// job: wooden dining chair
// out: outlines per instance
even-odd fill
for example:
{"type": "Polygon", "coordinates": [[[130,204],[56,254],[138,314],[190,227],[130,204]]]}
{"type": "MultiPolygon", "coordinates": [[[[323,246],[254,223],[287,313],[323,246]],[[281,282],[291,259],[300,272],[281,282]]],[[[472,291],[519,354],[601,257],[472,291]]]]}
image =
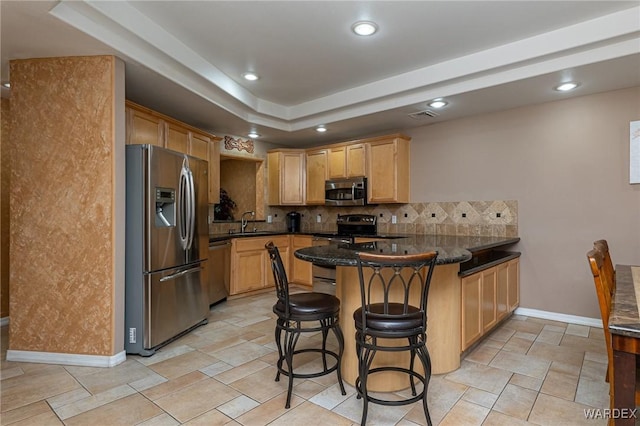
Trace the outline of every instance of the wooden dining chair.
{"type": "MultiPolygon", "coordinates": [[[[593,277],[602,319],[608,358],[608,365],[606,379],[610,386],[610,408],[613,409],[614,393],[613,349],[611,334],[609,330],[609,318],[611,311],[615,286],[613,274],[613,268],[606,267],[605,254],[601,249],[602,245],[596,242],[593,249],[588,252],[587,255],[593,277]]],[[[640,405],[640,389],[636,388],[635,393],[635,399],[636,405],[640,405]]],[[[634,374],[639,375],[640,370],[637,370],[634,374]]]]}
{"type": "Polygon", "coordinates": [[[612,286],[610,289],[612,295],[615,290],[615,270],[613,265],[612,258],[610,254],[608,242],[604,239],[600,239],[593,243],[594,249],[601,251],[603,255],[603,266],[607,275],[611,277],[612,286]]]}

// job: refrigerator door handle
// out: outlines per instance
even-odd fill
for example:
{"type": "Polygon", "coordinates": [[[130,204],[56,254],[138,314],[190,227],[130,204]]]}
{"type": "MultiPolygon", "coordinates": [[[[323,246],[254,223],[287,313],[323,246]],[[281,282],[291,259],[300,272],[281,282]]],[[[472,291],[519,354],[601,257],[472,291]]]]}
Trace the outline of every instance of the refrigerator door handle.
{"type": "Polygon", "coordinates": [[[191,206],[189,194],[188,177],[189,170],[185,157],[180,174],[179,189],[179,237],[181,246],[183,250],[187,250],[190,230],[191,206]]]}
{"type": "Polygon", "coordinates": [[[160,282],[164,282],[178,278],[185,275],[203,270],[203,267],[199,266],[200,267],[197,267],[181,271],[164,277],[159,280],[160,282]]]}
{"type": "Polygon", "coordinates": [[[187,249],[191,249],[193,243],[195,230],[196,221],[195,217],[196,211],[196,197],[193,176],[193,174],[190,169],[188,172],[188,177],[190,205],[190,221],[189,219],[190,226],[189,233],[189,237],[187,245],[187,249]]]}

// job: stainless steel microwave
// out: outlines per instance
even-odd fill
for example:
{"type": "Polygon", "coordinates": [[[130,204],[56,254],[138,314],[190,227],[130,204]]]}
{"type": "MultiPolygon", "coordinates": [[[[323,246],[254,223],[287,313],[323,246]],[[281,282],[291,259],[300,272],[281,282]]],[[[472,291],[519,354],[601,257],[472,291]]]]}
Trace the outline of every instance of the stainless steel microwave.
{"type": "Polygon", "coordinates": [[[367,197],[367,181],[366,177],[354,177],[354,178],[326,180],[325,185],[325,205],[330,206],[359,206],[366,205],[367,197]]]}

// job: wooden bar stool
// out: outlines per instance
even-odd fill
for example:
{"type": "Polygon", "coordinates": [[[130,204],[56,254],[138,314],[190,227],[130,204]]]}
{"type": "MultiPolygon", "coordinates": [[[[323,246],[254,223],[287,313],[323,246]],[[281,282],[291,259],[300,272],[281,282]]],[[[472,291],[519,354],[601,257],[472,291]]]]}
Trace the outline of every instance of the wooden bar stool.
{"type": "Polygon", "coordinates": [[[426,253],[394,256],[360,252],[357,259],[361,296],[361,307],[354,312],[356,335],[356,351],[358,358],[358,376],[355,385],[359,398],[363,398],[362,426],[366,423],[369,402],[389,406],[407,405],[422,400],[426,421],[431,426],[431,422],[427,402],[427,393],[431,370],[431,362],[426,345],[427,313],[427,300],[430,283],[438,253],[434,251],[426,253]],[[367,390],[367,380],[371,374],[394,372],[407,375],[412,394],[410,398],[399,400],[385,400],[371,396],[367,390]],[[408,351],[410,355],[409,366],[395,365],[385,365],[371,368],[377,351],[394,352],[408,351]],[[413,364],[417,355],[424,369],[424,374],[415,371],[413,364]],[[413,306],[408,303],[412,295],[419,295],[419,306],[413,306]],[[423,390],[417,393],[414,378],[423,383],[423,390]]]}
{"type": "Polygon", "coordinates": [[[341,373],[341,362],[344,349],[344,339],[339,324],[340,301],[335,296],[323,293],[309,292],[289,294],[289,288],[287,276],[277,247],[270,241],[265,246],[269,254],[275,281],[278,300],[273,308],[273,312],[278,316],[275,331],[275,338],[279,353],[277,368],[276,381],[279,381],[281,374],[289,377],[287,398],[285,408],[290,408],[291,397],[294,378],[314,378],[336,371],[338,380],[342,395],[346,395],[341,373]],[[322,354],[323,369],[319,372],[309,373],[294,373],[293,368],[293,359],[296,354],[314,352],[322,354]],[[313,333],[318,331],[322,332],[322,348],[308,348],[296,350],[296,345],[301,333],[313,333]],[[338,353],[327,349],[327,340],[329,329],[333,331],[338,343],[338,353]],[[332,357],[335,362],[331,366],[327,361],[327,356],[332,357]],[[315,323],[307,327],[305,323],[315,323]]]}

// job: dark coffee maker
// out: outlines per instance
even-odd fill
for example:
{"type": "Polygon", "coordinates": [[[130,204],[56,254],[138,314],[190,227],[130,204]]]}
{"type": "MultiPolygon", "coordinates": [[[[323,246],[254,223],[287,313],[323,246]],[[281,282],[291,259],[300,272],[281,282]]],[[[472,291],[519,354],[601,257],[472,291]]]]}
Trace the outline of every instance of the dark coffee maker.
{"type": "Polygon", "coordinates": [[[286,216],[286,220],[287,230],[289,232],[300,232],[301,222],[301,214],[297,212],[291,211],[293,212],[289,212],[286,216]]]}

